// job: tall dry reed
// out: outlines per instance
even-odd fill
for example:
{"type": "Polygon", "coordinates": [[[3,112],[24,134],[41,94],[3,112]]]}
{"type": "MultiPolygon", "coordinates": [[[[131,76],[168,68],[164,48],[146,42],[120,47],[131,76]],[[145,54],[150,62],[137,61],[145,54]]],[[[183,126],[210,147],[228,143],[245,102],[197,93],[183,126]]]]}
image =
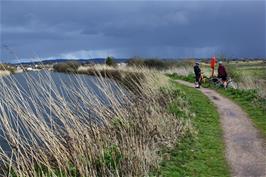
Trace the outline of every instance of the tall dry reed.
{"type": "MultiPolygon", "coordinates": [[[[100,75],[94,78],[94,90],[79,75],[72,75],[71,82],[60,81],[59,87],[58,81],[54,80],[49,72],[38,72],[36,77],[26,73],[25,86],[20,86],[13,76],[0,80],[1,91],[0,96],[0,120],[1,128],[4,132],[3,137],[7,142],[9,146],[8,150],[1,148],[0,152],[1,164],[1,172],[5,176],[147,176],[152,171],[158,169],[161,158],[158,152],[163,146],[172,147],[180,137],[191,128],[189,122],[183,121],[167,111],[168,105],[174,100],[167,77],[151,70],[140,69],[136,71],[144,76],[140,81],[127,77],[123,77],[124,81],[130,81],[139,92],[136,93],[120,82],[105,78],[100,75]]],[[[183,99],[179,96],[180,108],[189,115],[183,99]]]]}

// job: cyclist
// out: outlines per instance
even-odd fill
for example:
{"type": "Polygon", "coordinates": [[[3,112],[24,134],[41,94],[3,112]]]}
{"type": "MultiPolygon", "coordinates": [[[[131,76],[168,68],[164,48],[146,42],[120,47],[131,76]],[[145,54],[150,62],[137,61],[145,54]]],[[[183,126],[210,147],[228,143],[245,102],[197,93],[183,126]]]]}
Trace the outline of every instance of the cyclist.
{"type": "Polygon", "coordinates": [[[199,62],[197,60],[194,66],[195,80],[196,78],[195,86],[196,88],[200,88],[201,82],[200,84],[201,80],[201,70],[199,66],[199,62]]]}
{"type": "Polygon", "coordinates": [[[219,77],[222,81],[225,88],[226,88],[227,84],[227,73],[225,68],[223,64],[222,65],[222,61],[219,61],[218,72],[218,79],[219,77]]]}

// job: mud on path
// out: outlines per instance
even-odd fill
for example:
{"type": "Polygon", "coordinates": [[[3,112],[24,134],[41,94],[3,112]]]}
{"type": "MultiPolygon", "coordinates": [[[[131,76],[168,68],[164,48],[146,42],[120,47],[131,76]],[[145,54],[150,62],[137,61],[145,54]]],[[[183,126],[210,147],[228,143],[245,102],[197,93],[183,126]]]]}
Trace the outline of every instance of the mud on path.
{"type": "MultiPolygon", "coordinates": [[[[231,175],[235,177],[266,177],[266,142],[264,138],[260,134],[251,121],[246,113],[236,104],[230,100],[222,96],[215,91],[210,89],[205,88],[201,88],[200,91],[204,94],[214,103],[217,108],[219,114],[224,136],[224,140],[226,148],[226,158],[231,169],[231,175]]],[[[183,81],[177,80],[177,82],[190,87],[194,87],[194,84],[183,81]]]]}

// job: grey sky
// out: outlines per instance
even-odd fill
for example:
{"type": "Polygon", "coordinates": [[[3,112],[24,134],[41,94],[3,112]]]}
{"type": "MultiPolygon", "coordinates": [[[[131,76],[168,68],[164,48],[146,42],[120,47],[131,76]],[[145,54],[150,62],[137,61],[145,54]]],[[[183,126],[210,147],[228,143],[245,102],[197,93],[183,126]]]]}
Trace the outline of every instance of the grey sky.
{"type": "Polygon", "coordinates": [[[84,58],[105,57],[109,55],[116,57],[129,57],[133,56],[154,57],[174,58],[181,57],[208,57],[214,54],[236,57],[266,57],[265,48],[265,9],[265,1],[230,1],[225,1],[106,1],[1,1],[1,56],[2,60],[9,62],[15,61],[14,55],[3,48],[2,46],[7,45],[22,60],[36,60],[35,56],[42,59],[53,58],[84,58]]]}

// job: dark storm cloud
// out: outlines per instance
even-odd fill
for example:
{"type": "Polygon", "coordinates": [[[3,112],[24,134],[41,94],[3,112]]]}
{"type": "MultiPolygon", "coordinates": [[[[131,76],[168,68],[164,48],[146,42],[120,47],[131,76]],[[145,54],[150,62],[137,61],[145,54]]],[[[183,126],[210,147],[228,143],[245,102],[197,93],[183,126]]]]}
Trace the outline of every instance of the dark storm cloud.
{"type": "MultiPolygon", "coordinates": [[[[44,58],[55,57],[61,57],[84,58],[111,55],[118,57],[128,57],[137,55],[149,57],[206,57],[215,54],[223,54],[229,56],[265,57],[265,1],[206,1],[202,2],[196,1],[171,1],[165,2],[135,1],[126,1],[128,2],[116,1],[89,2],[83,1],[58,1],[54,2],[48,1],[1,1],[1,43],[7,45],[15,51],[20,58],[32,58],[34,53],[44,58]]],[[[14,57],[1,47],[1,58],[6,60],[14,57]]]]}

